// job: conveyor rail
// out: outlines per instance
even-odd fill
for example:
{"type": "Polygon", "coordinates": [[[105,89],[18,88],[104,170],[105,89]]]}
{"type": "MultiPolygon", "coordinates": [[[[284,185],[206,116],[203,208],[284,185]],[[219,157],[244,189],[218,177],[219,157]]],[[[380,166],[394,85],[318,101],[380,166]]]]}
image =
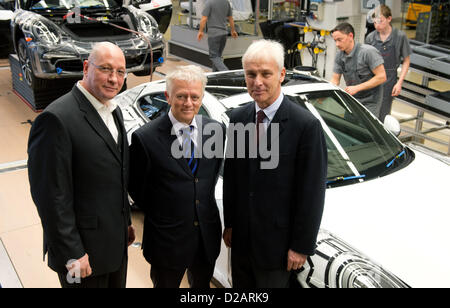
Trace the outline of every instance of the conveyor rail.
{"type": "Polygon", "coordinates": [[[417,121],[414,129],[402,126],[402,131],[407,134],[402,135],[400,139],[405,142],[410,140],[422,143],[421,140],[426,139],[442,145],[446,145],[448,148],[446,155],[450,155],[450,137],[447,142],[429,135],[434,132],[446,130],[450,129],[450,113],[447,109],[450,104],[450,102],[445,100],[432,102],[432,100],[439,97],[441,93],[432,89],[408,81],[404,81],[402,90],[400,94],[396,99],[417,109],[417,115],[413,117],[400,120],[401,123],[412,121],[417,121]],[[439,122],[428,119],[424,117],[425,111],[444,120],[439,122]],[[423,123],[425,122],[432,125],[433,127],[427,129],[423,129],[423,123]]]}
{"type": "Polygon", "coordinates": [[[450,119],[450,112],[447,111],[447,106],[445,105],[450,105],[450,102],[442,100],[441,104],[429,104],[430,97],[436,97],[441,93],[431,89],[405,80],[403,84],[402,90],[400,94],[397,99],[406,103],[413,106],[432,113],[437,116],[445,118],[448,120],[450,119]]]}

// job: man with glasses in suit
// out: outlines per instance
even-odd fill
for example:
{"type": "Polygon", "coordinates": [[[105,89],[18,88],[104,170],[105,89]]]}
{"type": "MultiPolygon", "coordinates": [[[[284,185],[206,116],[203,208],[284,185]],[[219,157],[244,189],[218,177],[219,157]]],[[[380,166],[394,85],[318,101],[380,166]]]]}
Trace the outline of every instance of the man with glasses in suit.
{"type": "Polygon", "coordinates": [[[135,234],[131,221],[127,189],[129,165],[129,157],[127,135],[124,127],[122,113],[112,100],[122,88],[126,74],[125,58],[120,48],[110,42],[103,42],[95,45],[88,59],[83,63],[83,79],[76,84],[71,91],[51,104],[36,118],[30,133],[28,147],[28,169],[31,193],[42,222],[44,237],[44,254],[48,252],[48,266],[57,272],[63,288],[79,287],[83,288],[124,288],[126,284],[127,266],[128,259],[127,248],[134,240],[135,234]]]}

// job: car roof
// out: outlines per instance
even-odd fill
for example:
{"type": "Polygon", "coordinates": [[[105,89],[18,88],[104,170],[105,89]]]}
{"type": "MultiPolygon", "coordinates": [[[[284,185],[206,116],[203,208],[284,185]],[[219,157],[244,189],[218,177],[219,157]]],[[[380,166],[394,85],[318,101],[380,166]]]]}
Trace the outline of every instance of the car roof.
{"type": "MultiPolygon", "coordinates": [[[[240,69],[241,70],[237,70],[222,72],[211,73],[207,74],[208,82],[208,86],[220,85],[221,86],[246,87],[245,81],[244,70],[240,69]]],[[[291,70],[286,70],[286,75],[282,86],[289,85],[309,84],[320,83],[327,83],[327,81],[321,78],[309,75],[309,74],[299,72],[295,72],[291,70]]]]}
{"type": "MultiPolygon", "coordinates": [[[[234,71],[213,73],[207,74],[208,82],[206,91],[211,91],[207,88],[221,87],[236,88],[242,89],[242,93],[238,93],[222,99],[220,101],[224,106],[225,108],[229,109],[236,108],[243,104],[244,104],[253,100],[247,92],[246,88],[244,72],[243,70],[236,70],[234,71]]],[[[339,90],[340,88],[321,78],[287,70],[285,79],[282,85],[282,92],[287,95],[296,95],[310,92],[330,90],[339,90]]]]}
{"type": "MultiPolygon", "coordinates": [[[[212,95],[202,101],[209,111],[218,108],[220,109],[217,103],[227,110],[236,108],[253,100],[247,91],[243,70],[236,70],[223,72],[207,73],[207,85],[205,91],[212,95]],[[215,89],[226,89],[231,90],[233,94],[224,96],[223,98],[219,98],[214,95],[215,89]]],[[[296,96],[305,93],[320,91],[340,90],[340,88],[325,80],[317,77],[300,74],[288,70],[282,87],[282,91],[285,95],[296,96]]],[[[165,80],[160,80],[142,84],[144,90],[142,94],[153,92],[165,91],[166,87],[165,80]]]]}
{"type": "MultiPolygon", "coordinates": [[[[42,0],[24,0],[22,3],[24,4],[24,8],[25,10],[29,10],[30,8],[42,0]]],[[[123,0],[115,0],[115,1],[119,7],[123,6],[123,0]]]]}

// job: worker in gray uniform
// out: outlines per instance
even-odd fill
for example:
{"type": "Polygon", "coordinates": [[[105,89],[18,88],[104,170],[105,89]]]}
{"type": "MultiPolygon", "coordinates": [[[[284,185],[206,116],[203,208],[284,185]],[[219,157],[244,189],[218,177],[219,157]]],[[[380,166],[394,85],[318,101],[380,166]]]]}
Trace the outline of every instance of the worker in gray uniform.
{"type": "Polygon", "coordinates": [[[339,86],[341,77],[343,74],[346,85],[345,91],[352,95],[376,116],[378,117],[383,97],[383,88],[382,84],[386,81],[386,75],[383,63],[385,62],[378,50],[372,46],[365,44],[356,43],[354,40],[355,33],[352,25],[348,23],[341,23],[332,30],[332,35],[337,47],[340,51],[336,54],[333,76],[331,82],[339,86]]]}
{"type": "Polygon", "coordinates": [[[227,19],[231,29],[231,34],[233,38],[237,38],[238,35],[235,29],[234,21],[232,15],[232,9],[228,0],[207,0],[207,1],[203,10],[197,38],[200,42],[204,35],[205,26],[207,25],[209,56],[212,63],[212,67],[213,71],[221,71],[228,70],[228,68],[224,63],[222,57],[223,51],[225,47],[228,33],[227,28],[227,19]]]}
{"type": "Polygon", "coordinates": [[[399,95],[401,91],[403,82],[408,72],[410,64],[410,56],[412,52],[407,37],[405,33],[391,26],[392,16],[390,8],[385,5],[378,6],[371,16],[376,30],[370,33],[366,38],[366,43],[375,47],[381,54],[384,60],[384,66],[386,71],[387,79],[383,86],[384,90],[383,94],[383,98],[379,118],[383,122],[386,115],[390,114],[393,98],[399,95]],[[401,63],[402,65],[401,73],[398,79],[397,71],[401,63]]]}

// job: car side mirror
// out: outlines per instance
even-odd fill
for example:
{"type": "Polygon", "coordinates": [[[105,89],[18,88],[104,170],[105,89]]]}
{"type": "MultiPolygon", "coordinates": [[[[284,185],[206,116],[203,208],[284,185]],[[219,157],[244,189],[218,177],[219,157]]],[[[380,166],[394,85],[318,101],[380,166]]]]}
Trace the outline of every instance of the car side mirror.
{"type": "Polygon", "coordinates": [[[384,120],[384,127],[389,131],[395,135],[397,137],[400,135],[401,129],[399,121],[394,117],[390,115],[386,115],[385,119],[384,120]]]}

